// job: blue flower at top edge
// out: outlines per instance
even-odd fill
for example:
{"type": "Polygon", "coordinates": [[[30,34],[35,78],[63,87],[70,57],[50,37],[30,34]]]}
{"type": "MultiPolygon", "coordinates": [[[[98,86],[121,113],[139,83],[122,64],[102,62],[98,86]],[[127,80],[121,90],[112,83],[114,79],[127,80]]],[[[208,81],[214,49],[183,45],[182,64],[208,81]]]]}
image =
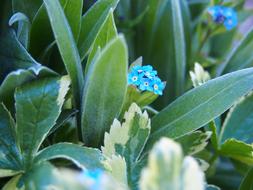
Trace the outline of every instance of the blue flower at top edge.
{"type": "Polygon", "coordinates": [[[235,10],[229,7],[227,7],[216,5],[217,6],[209,7],[207,11],[211,15],[214,22],[218,24],[224,24],[225,28],[228,30],[230,30],[237,26],[238,23],[237,18],[237,14],[235,10]]]}
{"type": "Polygon", "coordinates": [[[99,170],[89,171],[82,171],[80,174],[79,179],[80,181],[84,181],[86,180],[90,181],[89,185],[92,190],[96,190],[100,188],[101,184],[100,182],[103,176],[103,174],[102,170],[97,169],[99,170]]]}

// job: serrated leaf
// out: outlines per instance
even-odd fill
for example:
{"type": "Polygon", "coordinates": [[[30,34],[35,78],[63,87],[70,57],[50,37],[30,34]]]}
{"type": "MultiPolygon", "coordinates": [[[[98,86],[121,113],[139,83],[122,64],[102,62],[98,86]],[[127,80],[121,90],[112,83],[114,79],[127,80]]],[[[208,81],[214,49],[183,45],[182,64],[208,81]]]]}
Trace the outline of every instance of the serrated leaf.
{"type": "Polygon", "coordinates": [[[78,145],[69,143],[59,143],[48,147],[44,149],[37,153],[35,160],[36,163],[40,163],[45,161],[54,159],[59,158],[63,158],[71,161],[76,164],[76,165],[82,169],[87,169],[92,170],[100,168],[100,169],[104,169],[103,162],[104,162],[104,158],[101,152],[97,149],[90,148],[86,147],[82,147],[78,145]]]}
{"type": "Polygon", "coordinates": [[[121,110],[125,96],[126,91],[127,87],[127,76],[128,54],[126,44],[124,39],[121,35],[113,40],[103,49],[101,53],[96,60],[90,67],[87,75],[83,92],[82,109],[82,131],[83,141],[89,146],[98,147],[103,139],[104,132],[108,130],[114,118],[118,116],[121,110]]]}
{"type": "Polygon", "coordinates": [[[14,32],[14,31],[9,29],[9,30],[5,32],[1,32],[0,37],[0,60],[1,64],[0,77],[0,82],[1,84],[7,74],[13,71],[20,69],[26,69],[33,66],[38,66],[39,64],[33,59],[22,45],[18,40],[14,32]]]}
{"type": "Polygon", "coordinates": [[[42,142],[49,132],[52,127],[54,126],[57,119],[60,114],[61,110],[64,100],[66,94],[69,88],[70,83],[68,77],[64,77],[60,78],[47,78],[27,84],[17,89],[15,94],[16,106],[16,113],[17,131],[18,141],[20,144],[21,151],[24,157],[25,161],[26,168],[29,168],[32,163],[33,158],[40,146],[42,142]]]}
{"type": "Polygon", "coordinates": [[[253,169],[250,169],[246,176],[244,178],[239,188],[239,190],[253,190],[253,180],[252,182],[253,174],[253,169]]]}
{"type": "Polygon", "coordinates": [[[233,108],[231,108],[227,116],[222,128],[222,132],[220,136],[221,142],[222,143],[224,143],[227,139],[232,138],[248,143],[252,143],[253,141],[253,127],[252,129],[253,123],[253,94],[251,94],[247,96],[242,98],[237,104],[235,104],[233,108]]]}
{"type": "Polygon", "coordinates": [[[15,123],[13,119],[8,111],[3,104],[0,104],[0,155],[0,169],[5,169],[14,171],[18,171],[22,170],[22,158],[20,152],[19,146],[16,141],[16,135],[15,123]]]}
{"type": "Polygon", "coordinates": [[[202,85],[186,93],[168,106],[159,113],[152,118],[152,129],[150,139],[148,143],[149,147],[158,139],[163,136],[166,136],[172,138],[177,138],[198,129],[214,119],[218,116],[223,113],[228,109],[241,97],[250,92],[253,88],[253,83],[251,82],[253,79],[253,69],[246,69],[234,72],[217,78],[209,81],[202,85]]]}
{"type": "Polygon", "coordinates": [[[132,104],[128,111],[125,114],[124,118],[125,122],[121,125],[118,120],[114,120],[114,121],[111,127],[110,132],[105,134],[104,145],[102,149],[103,154],[110,157],[116,154],[121,156],[125,159],[127,166],[127,174],[130,187],[135,183],[136,177],[135,179],[136,168],[139,163],[138,163],[140,155],[141,154],[149,135],[150,131],[150,120],[146,112],[142,113],[141,109],[135,104],[132,104]]]}
{"type": "Polygon", "coordinates": [[[223,63],[222,74],[232,72],[237,70],[246,68],[251,67],[253,66],[253,57],[251,51],[251,50],[253,47],[253,27],[245,36],[240,42],[231,52],[228,56],[224,64],[223,63]]]}
{"type": "Polygon", "coordinates": [[[213,132],[205,132],[197,131],[174,140],[179,143],[182,147],[183,151],[185,155],[192,155],[197,153],[201,151],[207,146],[209,138],[210,140],[212,133],[213,132]]]}
{"type": "Polygon", "coordinates": [[[92,46],[91,52],[89,54],[88,59],[86,65],[85,71],[87,74],[88,70],[88,69],[92,61],[95,56],[98,49],[99,48],[103,49],[113,38],[117,37],[117,29],[114,20],[113,14],[113,10],[111,9],[106,19],[100,29],[92,46]]]}
{"type": "Polygon", "coordinates": [[[52,0],[44,0],[44,2],[50,21],[51,25],[55,38],[57,44],[62,58],[65,65],[67,71],[71,79],[72,87],[73,94],[75,99],[75,105],[78,109],[79,108],[82,91],[84,80],[82,67],[80,58],[72,32],[69,24],[62,8],[58,0],[50,1],[52,0]]]}
{"type": "Polygon", "coordinates": [[[224,156],[229,157],[244,163],[248,165],[253,165],[253,145],[244,143],[244,142],[236,140],[237,139],[228,139],[222,145],[219,151],[220,154],[224,156]]]}
{"type": "Polygon", "coordinates": [[[205,185],[204,173],[201,170],[197,163],[193,158],[188,156],[183,159],[183,153],[181,147],[176,143],[171,140],[166,138],[162,138],[153,148],[150,153],[148,161],[148,165],[142,172],[140,182],[140,190],[165,190],[169,189],[178,190],[203,190],[205,185]]]}
{"type": "Polygon", "coordinates": [[[115,9],[117,5],[119,0],[104,0],[102,1],[97,1],[86,13],[82,18],[81,25],[81,30],[78,42],[78,47],[80,54],[81,60],[85,60],[84,59],[89,52],[92,45],[101,27],[105,21],[111,9],[113,10],[115,9]]]}

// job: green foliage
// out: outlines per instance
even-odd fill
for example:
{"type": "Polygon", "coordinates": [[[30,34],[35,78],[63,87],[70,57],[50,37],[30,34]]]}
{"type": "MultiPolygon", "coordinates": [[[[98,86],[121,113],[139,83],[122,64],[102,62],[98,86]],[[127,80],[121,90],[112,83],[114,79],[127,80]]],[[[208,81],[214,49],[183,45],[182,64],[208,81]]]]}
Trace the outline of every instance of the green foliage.
{"type": "Polygon", "coordinates": [[[139,190],[187,190],[252,189],[253,140],[252,121],[253,72],[252,65],[252,28],[244,32],[244,21],[251,16],[253,10],[245,9],[244,0],[237,1],[161,0],[86,0],[2,0],[0,10],[0,188],[4,190],[30,190],[59,189],[92,190],[96,189],[139,190]],[[222,19],[212,17],[209,7],[217,5],[234,7],[238,16],[238,26],[227,32],[222,19]],[[166,86],[162,96],[155,95],[154,91],[159,89],[162,80],[166,86]],[[151,80],[151,78],[158,75],[161,81],[151,80]],[[145,65],[150,65],[154,68],[151,72],[145,65]]]}

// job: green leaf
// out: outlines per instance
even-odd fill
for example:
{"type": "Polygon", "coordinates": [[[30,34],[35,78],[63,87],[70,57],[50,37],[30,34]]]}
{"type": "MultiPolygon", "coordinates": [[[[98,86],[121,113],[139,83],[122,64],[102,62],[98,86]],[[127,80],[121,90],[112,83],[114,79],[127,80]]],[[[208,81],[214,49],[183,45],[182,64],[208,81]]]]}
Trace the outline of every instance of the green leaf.
{"type": "Polygon", "coordinates": [[[253,48],[253,27],[245,36],[235,48],[231,52],[228,56],[223,66],[222,70],[221,70],[223,74],[226,73],[232,72],[237,70],[246,68],[251,67],[253,66],[253,57],[251,49],[253,48]]]}
{"type": "Polygon", "coordinates": [[[9,177],[14,176],[22,172],[20,171],[8,170],[4,169],[0,169],[0,178],[5,177],[9,177]]]}
{"type": "Polygon", "coordinates": [[[253,180],[252,182],[253,174],[253,169],[250,169],[246,176],[244,178],[240,186],[239,190],[253,190],[253,180]]]}
{"type": "Polygon", "coordinates": [[[71,79],[72,84],[72,88],[75,99],[75,106],[79,107],[81,101],[80,101],[84,80],[81,62],[80,58],[75,42],[74,38],[69,25],[67,19],[64,14],[63,10],[58,0],[50,1],[52,0],[44,0],[44,3],[47,10],[48,15],[50,19],[51,26],[53,30],[56,41],[61,55],[67,71],[71,79]]]}
{"type": "Polygon", "coordinates": [[[21,12],[28,16],[31,22],[33,19],[33,18],[36,14],[38,10],[42,3],[42,0],[12,0],[12,4],[13,10],[16,14],[16,12],[21,12]]]}
{"type": "Polygon", "coordinates": [[[71,161],[76,164],[76,165],[82,169],[88,169],[90,170],[100,168],[100,169],[104,169],[103,163],[104,159],[104,158],[101,152],[97,149],[90,148],[86,147],[82,147],[78,145],[69,143],[59,143],[48,147],[44,149],[37,153],[35,160],[36,163],[40,163],[45,161],[54,159],[59,158],[63,158],[71,161]]]}
{"type": "Polygon", "coordinates": [[[162,108],[177,96],[179,96],[184,91],[185,75],[186,60],[188,60],[186,49],[189,45],[185,44],[189,41],[187,36],[190,31],[187,29],[186,25],[187,20],[184,19],[188,13],[184,12],[187,10],[184,3],[180,3],[183,1],[173,0],[149,0],[148,3],[149,9],[141,25],[138,33],[136,39],[138,39],[137,46],[138,55],[143,55],[144,63],[153,65],[157,70],[161,79],[167,82],[167,86],[164,92],[164,96],[158,99],[157,107],[162,108]],[[169,89],[173,86],[173,90],[169,89]]]}
{"type": "Polygon", "coordinates": [[[206,186],[205,190],[222,190],[218,187],[213,185],[206,185],[206,186]]]}
{"type": "Polygon", "coordinates": [[[235,139],[228,139],[222,145],[219,151],[219,152],[221,155],[229,157],[242,162],[248,165],[253,165],[253,147],[251,144],[247,144],[241,141],[239,141],[235,139]]]}
{"type": "Polygon", "coordinates": [[[17,89],[15,94],[16,106],[16,117],[17,127],[18,141],[20,144],[21,151],[24,157],[25,161],[26,169],[28,169],[32,163],[33,158],[40,146],[42,142],[45,138],[51,129],[55,124],[57,119],[60,114],[61,110],[64,100],[64,98],[69,88],[70,81],[66,76],[61,78],[48,78],[39,80],[23,86],[17,89]]]}
{"type": "Polygon", "coordinates": [[[22,170],[22,158],[20,152],[19,146],[16,141],[16,133],[15,124],[13,119],[8,111],[3,104],[0,104],[0,116],[1,114],[0,121],[0,132],[1,130],[0,137],[0,169],[4,169],[16,171],[22,170]]]}
{"type": "Polygon", "coordinates": [[[166,138],[162,138],[153,148],[150,153],[148,161],[148,165],[142,172],[140,182],[140,190],[155,190],[159,189],[163,190],[167,189],[180,190],[203,190],[205,185],[205,181],[204,174],[199,167],[197,162],[193,158],[188,156],[184,158],[183,153],[181,148],[178,144],[171,140],[166,138]]]}
{"type": "Polygon", "coordinates": [[[13,30],[9,30],[6,32],[1,32],[0,37],[0,61],[1,65],[0,76],[0,83],[1,83],[7,74],[18,69],[26,69],[32,66],[36,66],[39,65],[29,54],[26,50],[18,40],[13,30]]]}
{"type": "Polygon", "coordinates": [[[108,130],[113,121],[119,114],[121,110],[125,96],[127,88],[127,76],[128,54],[126,44],[124,39],[121,35],[113,40],[103,49],[101,53],[96,60],[89,69],[86,80],[83,93],[82,108],[82,129],[83,141],[89,146],[98,147],[103,139],[104,132],[108,130]]]}
{"type": "Polygon", "coordinates": [[[21,177],[21,175],[18,175],[14,177],[6,183],[2,190],[21,190],[24,188],[20,189],[22,188],[18,188],[18,184],[21,177]]]}
{"type": "Polygon", "coordinates": [[[205,132],[198,131],[191,133],[174,140],[177,140],[175,141],[181,144],[183,151],[185,155],[192,155],[197,153],[201,151],[207,146],[208,142],[208,141],[211,137],[212,133],[210,132],[205,132]]]}
{"type": "Polygon", "coordinates": [[[127,165],[127,174],[130,187],[133,186],[134,180],[133,178],[136,171],[135,170],[139,160],[139,158],[142,152],[146,142],[149,136],[150,130],[150,120],[146,111],[143,114],[141,110],[134,102],[129,109],[125,114],[124,118],[125,122],[121,125],[118,120],[114,120],[114,121],[111,127],[110,132],[105,134],[104,145],[102,148],[102,153],[108,157],[111,157],[116,154],[124,157],[127,165]]]}
{"type": "Polygon", "coordinates": [[[16,22],[18,23],[17,32],[17,37],[22,45],[27,49],[29,45],[30,29],[30,22],[28,17],[22,13],[16,13],[10,18],[9,23],[10,26],[14,24],[16,22]]]}
{"type": "MultiPolygon", "coordinates": [[[[31,45],[30,50],[33,56],[35,57],[39,57],[41,58],[44,52],[50,45],[54,40],[53,33],[51,28],[50,23],[45,6],[44,4],[43,4],[34,18],[31,29],[31,45]],[[41,33],[42,29],[45,32],[41,33]]],[[[81,0],[60,0],[61,5],[64,11],[75,40],[77,41],[77,40],[79,36],[81,25],[82,5],[83,1],[81,0]]]]}
{"type": "Polygon", "coordinates": [[[232,108],[231,108],[229,112],[222,128],[222,132],[220,137],[221,141],[221,143],[224,143],[227,139],[232,138],[248,143],[252,143],[253,139],[253,127],[252,129],[253,123],[253,94],[250,94],[250,95],[243,98],[232,108]]]}
{"type": "Polygon", "coordinates": [[[119,0],[100,0],[102,1],[97,1],[87,12],[82,18],[81,25],[81,30],[78,43],[78,47],[80,54],[81,60],[83,60],[89,52],[92,45],[102,26],[109,14],[111,9],[113,10],[115,9],[117,5],[119,0]]]}
{"type": "Polygon", "coordinates": [[[98,49],[99,48],[103,49],[113,38],[117,37],[117,29],[114,20],[113,16],[113,12],[111,9],[105,21],[101,27],[92,46],[91,52],[90,53],[88,57],[88,60],[86,64],[85,73],[89,72],[88,71],[88,69],[92,61],[95,56],[98,49]]]}
{"type": "Polygon", "coordinates": [[[193,89],[182,96],[168,106],[158,114],[152,118],[152,126],[151,137],[149,141],[149,147],[158,139],[163,136],[166,136],[172,138],[176,138],[184,135],[198,129],[211,121],[231,107],[235,101],[252,90],[253,88],[253,83],[251,82],[253,79],[253,69],[246,69],[228,74],[209,81],[202,85],[198,87],[193,89]]]}
{"type": "Polygon", "coordinates": [[[16,88],[26,83],[39,78],[51,76],[56,76],[57,74],[51,70],[49,68],[38,65],[30,67],[27,69],[19,69],[8,74],[0,86],[0,102],[2,102],[9,108],[11,112],[14,112],[15,108],[14,107],[14,92],[16,88]]]}

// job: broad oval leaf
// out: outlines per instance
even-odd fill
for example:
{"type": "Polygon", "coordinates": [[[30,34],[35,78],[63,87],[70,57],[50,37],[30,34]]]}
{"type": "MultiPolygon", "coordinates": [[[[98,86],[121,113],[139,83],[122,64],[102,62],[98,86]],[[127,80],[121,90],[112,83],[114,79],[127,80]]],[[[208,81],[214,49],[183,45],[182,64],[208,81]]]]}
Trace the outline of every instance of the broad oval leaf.
{"type": "Polygon", "coordinates": [[[16,171],[22,170],[22,159],[19,147],[16,140],[16,135],[15,123],[13,119],[8,111],[3,104],[0,104],[0,169],[4,169],[16,171]]]}
{"type": "Polygon", "coordinates": [[[168,106],[158,114],[152,118],[152,126],[151,137],[149,141],[149,147],[157,140],[162,136],[166,136],[172,138],[176,138],[184,135],[198,129],[217,117],[218,116],[223,113],[233,105],[235,101],[244,95],[250,92],[253,88],[253,69],[246,69],[228,74],[209,81],[202,85],[198,87],[193,89],[182,96],[168,106]]]}
{"type": "Polygon", "coordinates": [[[97,149],[85,147],[82,147],[78,145],[69,143],[59,143],[48,147],[42,150],[36,155],[35,162],[38,163],[58,158],[61,158],[69,160],[76,164],[76,165],[82,169],[87,169],[91,170],[98,169],[104,169],[104,165],[103,164],[104,158],[101,152],[97,149]]]}
{"type": "Polygon", "coordinates": [[[26,167],[29,167],[32,163],[33,158],[40,146],[42,142],[49,132],[51,128],[55,125],[57,119],[60,114],[62,106],[63,105],[65,96],[69,88],[70,81],[66,76],[61,78],[47,78],[36,81],[18,88],[15,93],[16,107],[16,113],[17,131],[18,141],[20,144],[21,151],[24,157],[26,167]]]}
{"type": "Polygon", "coordinates": [[[61,55],[67,71],[71,79],[73,94],[75,98],[75,106],[79,107],[81,100],[80,102],[81,97],[81,93],[83,86],[84,80],[82,67],[80,58],[76,45],[70,26],[65,15],[61,6],[61,5],[58,0],[44,0],[44,2],[50,21],[53,32],[61,55]]]}
{"type": "Polygon", "coordinates": [[[253,127],[252,129],[253,123],[253,94],[250,95],[242,98],[229,112],[222,128],[222,132],[220,136],[221,142],[222,143],[224,143],[227,139],[232,138],[248,143],[252,143],[253,141],[253,127]]]}
{"type": "Polygon", "coordinates": [[[81,25],[81,30],[78,42],[78,47],[80,54],[81,60],[83,60],[88,53],[101,27],[105,21],[108,16],[110,9],[115,9],[119,1],[120,0],[103,0],[101,1],[97,1],[87,12],[82,18],[81,25]]]}
{"type": "Polygon", "coordinates": [[[103,49],[101,53],[94,62],[89,69],[86,79],[83,95],[82,106],[82,132],[83,140],[87,145],[92,146],[98,147],[103,140],[103,136],[106,130],[108,130],[113,121],[119,114],[121,110],[125,96],[127,88],[127,76],[128,54],[126,44],[124,39],[121,35],[113,40],[103,49]]]}

